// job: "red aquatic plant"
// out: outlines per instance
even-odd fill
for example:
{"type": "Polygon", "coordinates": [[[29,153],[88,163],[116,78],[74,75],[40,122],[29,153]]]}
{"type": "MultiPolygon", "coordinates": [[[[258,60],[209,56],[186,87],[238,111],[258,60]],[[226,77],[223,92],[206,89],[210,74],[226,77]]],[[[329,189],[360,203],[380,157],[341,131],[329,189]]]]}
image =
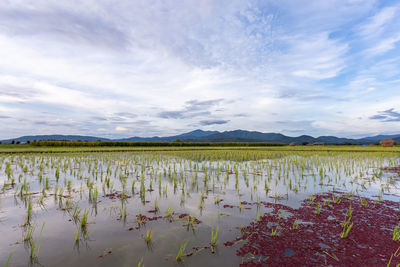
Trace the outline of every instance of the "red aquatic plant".
{"type": "Polygon", "coordinates": [[[235,240],[224,243],[228,246],[243,245],[235,251],[237,255],[243,257],[243,262],[241,266],[335,266],[385,266],[391,261],[392,266],[396,266],[400,261],[400,242],[393,241],[393,229],[399,224],[400,214],[398,203],[393,201],[379,201],[362,198],[352,195],[339,195],[337,191],[311,197],[303,201],[300,209],[295,209],[279,204],[262,202],[264,206],[272,209],[272,212],[264,214],[259,220],[241,229],[242,235],[235,240]],[[342,234],[349,226],[351,222],[353,224],[347,235],[342,234]]]}

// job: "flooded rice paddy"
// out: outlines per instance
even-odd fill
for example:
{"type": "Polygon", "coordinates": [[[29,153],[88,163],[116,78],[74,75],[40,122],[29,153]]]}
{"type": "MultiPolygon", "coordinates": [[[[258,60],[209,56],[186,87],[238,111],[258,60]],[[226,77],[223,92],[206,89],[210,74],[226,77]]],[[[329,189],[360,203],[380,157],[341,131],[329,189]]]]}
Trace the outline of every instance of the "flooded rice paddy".
{"type": "Polygon", "coordinates": [[[0,264],[11,266],[254,266],[292,266],[296,264],[311,266],[395,266],[400,262],[399,195],[399,173],[400,159],[397,153],[349,152],[313,152],[245,151],[240,150],[208,151],[72,153],[0,154],[0,264]]]}

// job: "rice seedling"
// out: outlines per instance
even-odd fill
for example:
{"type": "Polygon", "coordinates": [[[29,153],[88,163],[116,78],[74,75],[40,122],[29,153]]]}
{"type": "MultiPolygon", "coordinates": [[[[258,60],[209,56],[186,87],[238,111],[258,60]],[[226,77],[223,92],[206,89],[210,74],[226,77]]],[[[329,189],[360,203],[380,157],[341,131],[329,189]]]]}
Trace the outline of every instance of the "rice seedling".
{"type": "Polygon", "coordinates": [[[76,245],[78,242],[79,244],[80,236],[80,228],[79,226],[75,232],[74,233],[74,237],[76,245]]]}
{"type": "Polygon", "coordinates": [[[33,210],[32,206],[33,206],[32,202],[32,198],[30,197],[28,197],[27,208],[26,216],[25,225],[30,225],[31,221],[32,213],[32,208],[33,210]]]}
{"type": "Polygon", "coordinates": [[[393,233],[392,240],[395,241],[399,241],[400,239],[400,224],[396,226],[395,227],[393,231],[393,233]]]}
{"type": "Polygon", "coordinates": [[[363,196],[361,199],[361,205],[367,207],[368,206],[368,202],[363,196]]]}
{"type": "Polygon", "coordinates": [[[146,224],[146,220],[144,216],[141,216],[143,215],[139,213],[136,217],[137,217],[137,221],[136,221],[138,225],[139,228],[142,226],[146,224]]]}
{"type": "Polygon", "coordinates": [[[352,211],[353,213],[351,204],[350,202],[349,208],[346,212],[346,214],[350,219],[352,216],[352,211]]]}
{"type": "Polygon", "coordinates": [[[120,208],[120,218],[121,218],[125,220],[127,216],[127,212],[126,205],[122,204],[122,206],[120,208]]]}
{"type": "Polygon", "coordinates": [[[11,259],[13,252],[10,252],[8,259],[5,266],[8,267],[11,261],[11,259]]]}
{"type": "Polygon", "coordinates": [[[159,202],[156,198],[154,202],[154,209],[155,211],[159,211],[159,202]]]}
{"type": "Polygon", "coordinates": [[[150,244],[151,243],[154,232],[152,229],[152,225],[150,228],[150,229],[147,230],[145,236],[145,240],[147,244],[150,244]]]}
{"type": "Polygon", "coordinates": [[[72,188],[71,184],[72,184],[71,180],[68,180],[67,185],[67,189],[70,194],[71,192],[71,188],[72,188]]]}
{"type": "Polygon", "coordinates": [[[214,204],[217,205],[222,201],[219,196],[215,196],[214,199],[214,204]]]}
{"type": "Polygon", "coordinates": [[[140,196],[142,200],[143,202],[145,198],[146,187],[145,186],[144,178],[145,180],[144,174],[141,179],[140,190],[140,196]]]}
{"type": "Polygon", "coordinates": [[[320,203],[319,201],[315,211],[316,214],[319,215],[321,211],[321,207],[322,208],[320,203]]]}
{"type": "Polygon", "coordinates": [[[350,217],[342,223],[342,227],[343,227],[342,231],[340,235],[341,238],[346,238],[348,235],[353,226],[353,222],[349,221],[351,220],[351,217],[350,217]]]}
{"type": "Polygon", "coordinates": [[[82,216],[80,220],[80,228],[82,229],[86,229],[88,223],[87,221],[89,210],[85,209],[82,216]]]}
{"type": "Polygon", "coordinates": [[[276,191],[274,194],[274,200],[277,201],[281,199],[281,197],[276,191]]]}
{"type": "Polygon", "coordinates": [[[256,221],[259,222],[261,221],[261,216],[259,211],[257,211],[257,217],[256,221]]]}
{"type": "Polygon", "coordinates": [[[75,222],[79,220],[81,209],[78,205],[75,205],[74,209],[73,207],[72,217],[75,222]]]}
{"type": "Polygon", "coordinates": [[[35,230],[36,226],[34,225],[28,225],[25,229],[23,239],[24,242],[30,243],[32,242],[33,234],[35,230]]]}
{"type": "Polygon", "coordinates": [[[219,228],[217,227],[214,233],[213,229],[211,232],[211,246],[215,247],[217,245],[218,237],[219,228]]]}
{"type": "Polygon", "coordinates": [[[144,267],[143,258],[143,256],[140,261],[138,263],[138,267],[144,267]]]}
{"type": "Polygon", "coordinates": [[[279,236],[280,235],[280,231],[278,226],[276,227],[271,229],[271,236],[279,236]]]}
{"type": "Polygon", "coordinates": [[[195,221],[195,215],[189,216],[190,215],[186,216],[187,225],[187,229],[189,229],[190,226],[193,230],[195,221]]]}
{"type": "Polygon", "coordinates": [[[50,178],[46,177],[44,189],[47,190],[49,190],[50,186],[49,185],[49,179],[50,178]]]}
{"type": "MultiPolygon", "coordinates": [[[[390,267],[391,265],[391,264],[393,257],[397,257],[400,256],[400,247],[392,254],[391,255],[391,256],[387,265],[387,267],[390,267]]],[[[396,267],[399,267],[400,265],[400,264],[397,264],[396,267]]]]}
{"type": "Polygon", "coordinates": [[[299,226],[299,224],[298,219],[295,219],[291,228],[293,230],[297,230],[299,226]]]}
{"type": "Polygon", "coordinates": [[[60,176],[59,169],[57,168],[55,172],[56,182],[58,183],[60,176]]]}
{"type": "Polygon", "coordinates": [[[259,195],[256,196],[256,202],[258,208],[261,204],[261,199],[259,195]]]}
{"type": "Polygon", "coordinates": [[[332,200],[335,204],[339,204],[341,200],[340,196],[335,197],[333,196],[332,195],[332,200]]]}
{"type": "Polygon", "coordinates": [[[174,209],[172,207],[168,207],[166,211],[166,213],[165,217],[171,219],[174,213],[174,209]]]}
{"type": "Polygon", "coordinates": [[[180,247],[180,248],[176,257],[176,261],[181,262],[183,262],[182,256],[184,252],[187,245],[188,241],[184,242],[180,247]]]}
{"type": "Polygon", "coordinates": [[[311,195],[309,198],[309,205],[312,205],[315,199],[315,198],[316,197],[311,195]]]}
{"type": "Polygon", "coordinates": [[[43,223],[40,234],[39,235],[36,241],[32,241],[30,244],[29,251],[29,257],[31,261],[32,263],[36,257],[37,258],[38,255],[41,247],[40,242],[40,241],[43,231],[45,224],[46,223],[43,223]]]}

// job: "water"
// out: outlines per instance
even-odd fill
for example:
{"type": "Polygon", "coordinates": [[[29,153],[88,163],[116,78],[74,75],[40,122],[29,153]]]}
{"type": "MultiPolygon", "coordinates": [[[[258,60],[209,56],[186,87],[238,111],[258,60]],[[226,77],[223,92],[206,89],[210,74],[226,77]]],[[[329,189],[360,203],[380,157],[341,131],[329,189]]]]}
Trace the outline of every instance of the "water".
{"type": "MultiPolygon", "coordinates": [[[[236,256],[235,250],[240,244],[225,248],[224,242],[233,240],[240,235],[240,227],[256,220],[257,215],[270,211],[257,203],[266,202],[276,202],[295,208],[299,207],[300,202],[311,195],[334,190],[349,192],[376,199],[398,200],[398,182],[395,174],[380,172],[381,167],[400,165],[397,155],[380,153],[272,152],[249,151],[243,152],[239,150],[227,152],[205,151],[198,152],[106,153],[87,153],[0,155],[0,184],[4,186],[0,198],[0,263],[4,264],[12,253],[10,266],[111,266],[136,266],[142,258],[145,266],[181,266],[175,258],[181,245],[187,242],[185,253],[183,264],[187,266],[235,266],[242,262],[241,257],[236,256]],[[86,232],[79,227],[85,208],[89,213],[86,232]],[[218,246],[211,246],[211,230],[219,229],[218,246]],[[150,218],[157,216],[161,218],[140,225],[137,215],[144,215],[150,218]],[[201,223],[187,226],[186,215],[195,216],[201,223]],[[33,239],[24,242],[24,233],[34,227],[33,239]],[[144,238],[150,227],[154,232],[151,242],[147,244],[144,238]],[[27,225],[27,214],[29,198],[32,204],[32,214],[27,225]],[[29,256],[29,249],[32,245],[39,249],[33,258],[29,256]],[[80,215],[74,219],[73,214],[75,206],[80,208],[80,215]],[[175,211],[172,218],[165,218],[168,209],[175,211]],[[123,192],[126,198],[112,197],[123,192]],[[158,211],[154,214],[155,202],[159,203],[158,211]],[[79,241],[74,237],[79,230],[79,241]],[[40,236],[40,231],[44,222],[44,230],[40,236]],[[249,201],[252,205],[241,204],[249,201]]],[[[291,216],[283,210],[281,216],[291,216]]]]}

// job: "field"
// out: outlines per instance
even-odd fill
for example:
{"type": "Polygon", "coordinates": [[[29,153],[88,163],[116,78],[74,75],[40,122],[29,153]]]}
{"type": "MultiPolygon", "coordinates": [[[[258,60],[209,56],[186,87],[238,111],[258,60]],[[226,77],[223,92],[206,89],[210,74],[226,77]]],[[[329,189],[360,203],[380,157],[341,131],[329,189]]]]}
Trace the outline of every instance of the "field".
{"type": "Polygon", "coordinates": [[[0,265],[5,266],[239,266],[328,266],[395,266],[400,263],[400,210],[399,199],[400,147],[384,148],[373,146],[338,146],[250,147],[240,148],[216,147],[37,147],[26,145],[0,145],[0,265]]]}

